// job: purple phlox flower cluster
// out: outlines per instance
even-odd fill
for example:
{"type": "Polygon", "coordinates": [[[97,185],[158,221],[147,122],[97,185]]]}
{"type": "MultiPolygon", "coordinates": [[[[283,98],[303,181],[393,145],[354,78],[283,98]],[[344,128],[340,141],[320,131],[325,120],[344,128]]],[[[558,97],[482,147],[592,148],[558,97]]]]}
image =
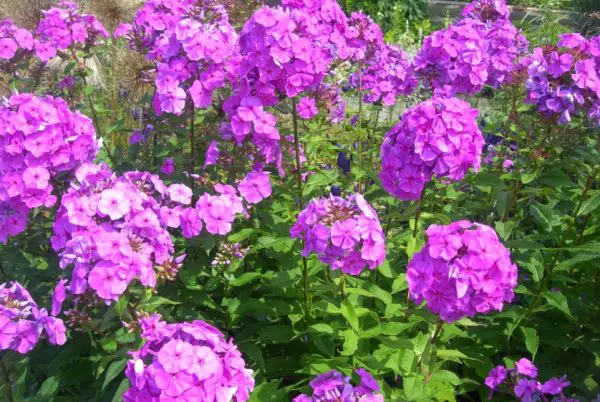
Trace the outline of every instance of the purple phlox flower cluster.
{"type": "Polygon", "coordinates": [[[382,168],[380,175],[384,189],[393,195],[403,200],[417,200],[421,198],[423,190],[434,174],[438,177],[455,181],[461,181],[471,167],[477,172],[480,166],[482,150],[485,142],[477,123],[478,111],[465,102],[456,98],[443,98],[435,97],[423,102],[404,113],[399,124],[394,127],[386,136],[381,148],[382,168]]]}
{"type": "Polygon", "coordinates": [[[276,118],[264,108],[278,104],[281,96],[294,97],[305,91],[317,88],[324,78],[334,58],[333,53],[329,47],[329,37],[322,34],[319,20],[303,8],[282,8],[262,7],[254,13],[246,23],[240,35],[239,43],[240,57],[238,71],[238,80],[234,87],[234,93],[225,103],[223,108],[231,121],[230,129],[236,142],[240,145],[248,138],[260,149],[266,163],[279,163],[281,158],[280,135],[276,127],[276,118]]]}
{"type": "Polygon", "coordinates": [[[563,392],[564,388],[568,387],[570,383],[565,376],[559,377],[554,377],[542,383],[537,380],[538,374],[538,369],[528,358],[522,358],[516,362],[514,368],[510,369],[500,365],[493,368],[489,373],[485,380],[485,384],[490,390],[488,399],[492,399],[494,392],[506,387],[507,392],[514,392],[515,396],[521,401],[526,402],[533,402],[541,400],[552,400],[556,402],[573,402],[578,400],[566,397],[563,392]]]}
{"type": "Polygon", "coordinates": [[[305,394],[300,395],[294,398],[293,402],[336,402],[340,401],[347,402],[384,402],[383,396],[379,393],[380,389],[379,385],[375,379],[364,369],[361,368],[356,370],[356,374],[360,377],[360,381],[358,385],[352,385],[350,376],[345,376],[336,370],[332,370],[316,377],[309,383],[312,390],[312,397],[305,394]]]}
{"type": "Polygon", "coordinates": [[[35,347],[44,332],[52,345],[63,345],[66,341],[66,329],[62,320],[48,315],[47,309],[40,309],[27,290],[17,282],[0,284],[0,350],[12,349],[22,354],[28,353],[35,347]]]}
{"type": "Polygon", "coordinates": [[[383,263],[386,255],[385,235],[382,229],[376,212],[360,194],[355,194],[346,199],[334,196],[313,199],[299,215],[297,220],[290,230],[291,237],[300,239],[304,241],[304,248],[302,255],[307,256],[314,252],[322,263],[329,264],[334,271],[340,269],[343,273],[357,276],[361,274],[365,268],[375,269],[383,263]]]}
{"type": "Polygon", "coordinates": [[[441,319],[447,322],[452,322],[467,316],[472,317],[479,313],[485,314],[493,310],[501,311],[505,303],[512,302],[514,295],[514,289],[517,284],[517,266],[511,262],[510,252],[503,246],[494,230],[488,226],[467,221],[458,221],[446,226],[432,225],[426,231],[428,239],[423,249],[412,258],[407,267],[407,280],[411,297],[417,304],[426,301],[429,310],[440,315],[441,319]]]}
{"type": "MultiPolygon", "coordinates": [[[[508,17],[508,9],[503,0],[492,1],[488,0],[474,2],[468,5],[463,12],[464,16],[469,16],[466,20],[466,24],[476,28],[487,42],[487,50],[489,61],[487,84],[497,88],[502,85],[511,83],[516,73],[519,69],[519,60],[528,53],[529,42],[512,23],[508,17]],[[480,24],[471,24],[472,19],[481,22],[480,24]]],[[[461,24],[460,20],[457,25],[461,24]]]]}
{"type": "Polygon", "coordinates": [[[175,171],[175,163],[173,159],[171,158],[167,158],[163,161],[163,165],[161,167],[161,173],[168,176],[172,175],[175,171]]]}
{"type": "Polygon", "coordinates": [[[458,24],[452,25],[445,29],[437,31],[426,37],[421,48],[414,59],[415,70],[426,87],[434,91],[436,95],[451,96],[458,94],[473,95],[481,91],[488,78],[490,59],[488,52],[488,42],[482,34],[482,22],[472,19],[464,19],[458,24]]]}
{"type": "Polygon", "coordinates": [[[101,23],[93,15],[79,14],[78,7],[74,2],[66,1],[62,1],[57,6],[43,12],[43,16],[35,32],[35,51],[38,58],[44,62],[49,60],[56,56],[58,51],[65,51],[69,49],[73,51],[80,49],[90,48],[94,46],[101,40],[108,37],[109,33],[101,23]]]}
{"type": "Polygon", "coordinates": [[[219,267],[226,267],[230,265],[235,261],[242,260],[246,255],[250,248],[244,248],[240,243],[235,243],[221,242],[219,245],[219,249],[215,257],[211,263],[212,266],[219,267]]]}
{"type": "Polygon", "coordinates": [[[157,279],[169,279],[175,275],[182,263],[174,257],[174,246],[168,229],[184,228],[187,210],[196,211],[190,207],[192,200],[192,190],[182,184],[173,184],[168,187],[155,175],[144,172],[128,172],[118,177],[104,165],[85,164],[76,171],[76,179],[62,198],[54,225],[54,234],[51,240],[53,247],[60,255],[60,268],[72,267],[72,275],[68,291],[73,295],[81,295],[89,291],[108,303],[118,300],[133,280],[138,279],[145,287],[155,287],[157,279]]]}
{"type": "Polygon", "coordinates": [[[252,376],[252,370],[248,369],[239,350],[232,340],[227,341],[220,331],[202,320],[170,324],[163,321],[159,315],[155,314],[140,320],[141,336],[147,342],[138,350],[132,352],[125,371],[131,385],[124,395],[125,402],[138,402],[147,401],[154,402],[170,400],[184,402],[188,401],[243,402],[249,399],[249,395],[254,388],[254,380],[252,376]]]}
{"type": "Polygon", "coordinates": [[[353,12],[348,20],[348,28],[346,33],[347,45],[350,50],[350,54],[349,61],[356,63],[365,63],[374,62],[377,58],[379,52],[383,49],[385,45],[382,31],[378,24],[369,16],[360,12],[353,12]]]}
{"type": "Polygon", "coordinates": [[[504,21],[508,20],[510,16],[510,12],[505,0],[475,0],[470,3],[462,10],[461,15],[462,17],[471,18],[488,23],[493,23],[499,21],[504,21]]]}
{"type": "Polygon", "coordinates": [[[319,36],[336,58],[340,60],[345,60],[350,57],[351,51],[347,44],[348,26],[348,18],[336,0],[282,0],[282,5],[287,9],[300,9],[315,18],[318,23],[317,27],[319,36]]]}
{"type": "Polygon", "coordinates": [[[157,63],[155,82],[157,91],[154,104],[157,114],[164,112],[182,114],[190,98],[196,108],[207,108],[211,105],[214,91],[225,86],[233,71],[237,54],[237,33],[230,23],[224,6],[209,1],[197,0],[150,0],[145,3],[135,16],[133,25],[129,24],[120,26],[115,35],[119,37],[124,36],[129,39],[130,46],[146,54],[149,59],[157,63]]]}
{"type": "Polygon", "coordinates": [[[579,34],[562,34],[557,47],[552,46],[534,49],[533,54],[524,62],[527,67],[528,77],[526,84],[527,95],[525,101],[536,106],[540,113],[550,118],[557,120],[558,124],[568,124],[574,115],[581,113],[585,114],[600,125],[600,117],[598,113],[600,102],[600,37],[595,37],[588,41],[579,34]]]}
{"type": "Polygon", "coordinates": [[[378,53],[376,58],[368,61],[365,68],[361,72],[355,73],[350,77],[354,87],[358,87],[360,82],[361,89],[365,92],[364,99],[365,102],[370,103],[382,102],[384,106],[394,106],[399,95],[410,95],[418,85],[418,81],[414,73],[414,68],[412,63],[406,54],[400,47],[393,45],[384,45],[378,53]]]}
{"type": "Polygon", "coordinates": [[[280,134],[276,126],[277,121],[274,115],[266,111],[259,98],[253,96],[243,97],[238,94],[228,98],[224,105],[224,109],[230,118],[231,123],[225,123],[222,127],[222,132],[226,133],[223,137],[233,139],[238,146],[243,146],[247,139],[255,146],[266,163],[275,163],[280,164],[282,156],[280,146],[280,134]]]}
{"type": "Polygon", "coordinates": [[[26,29],[16,26],[9,18],[0,22],[0,61],[3,62],[3,67],[5,62],[13,62],[17,61],[26,55],[31,54],[34,47],[34,41],[32,33],[26,29]]]}
{"type": "Polygon", "coordinates": [[[308,120],[314,117],[319,113],[315,99],[311,97],[303,97],[298,103],[297,107],[298,115],[303,119],[308,120]]]}
{"type": "Polygon", "coordinates": [[[18,94],[3,100],[0,106],[0,243],[5,243],[8,237],[17,235],[26,229],[28,212],[33,208],[53,206],[58,198],[53,194],[56,185],[82,164],[92,161],[96,157],[98,146],[92,121],[81,113],[71,111],[66,102],[59,98],[45,97],[37,97],[31,94],[18,94]]]}

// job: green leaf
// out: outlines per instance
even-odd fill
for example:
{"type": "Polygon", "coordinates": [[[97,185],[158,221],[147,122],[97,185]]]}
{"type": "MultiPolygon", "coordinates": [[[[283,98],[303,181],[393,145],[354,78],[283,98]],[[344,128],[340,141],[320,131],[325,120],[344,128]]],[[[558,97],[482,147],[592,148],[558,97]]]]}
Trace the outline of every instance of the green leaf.
{"type": "Polygon", "coordinates": [[[523,184],[527,184],[532,182],[537,176],[538,172],[536,171],[532,171],[534,172],[527,172],[521,173],[521,180],[523,184]]]}
{"type": "Polygon", "coordinates": [[[394,276],[393,272],[391,270],[390,264],[388,260],[386,258],[383,263],[378,269],[379,272],[385,277],[389,279],[392,279],[394,276]]]}
{"type": "Polygon", "coordinates": [[[252,234],[256,232],[256,230],[252,228],[244,228],[237,232],[232,234],[228,237],[228,241],[231,242],[235,243],[240,242],[249,238],[252,234]]]}
{"type": "Polygon", "coordinates": [[[537,334],[537,330],[533,328],[520,327],[525,339],[525,343],[527,350],[532,354],[532,360],[534,360],[538,350],[539,346],[539,337],[537,334]]]}
{"type": "Polygon", "coordinates": [[[568,316],[572,318],[572,315],[569,308],[567,299],[560,291],[554,292],[555,291],[545,292],[544,296],[548,302],[548,304],[554,307],[568,316]]]}
{"type": "Polygon", "coordinates": [[[600,248],[597,254],[578,254],[573,257],[566,260],[562,261],[556,266],[555,271],[566,271],[573,267],[574,267],[582,263],[590,261],[594,261],[600,259],[600,248]]]}
{"type": "Polygon", "coordinates": [[[284,343],[288,342],[294,338],[295,334],[291,327],[287,325],[273,325],[262,328],[258,331],[258,335],[261,339],[269,341],[273,343],[284,343]]]}
{"type": "Polygon", "coordinates": [[[524,239],[519,239],[521,240],[517,240],[506,242],[506,246],[509,248],[521,249],[528,250],[538,250],[545,249],[544,245],[541,244],[533,241],[524,239]]]}
{"type": "Polygon", "coordinates": [[[556,169],[545,173],[539,178],[539,182],[550,186],[559,187],[564,187],[573,186],[574,184],[566,173],[565,173],[560,169],[556,169]]]}
{"type": "Polygon", "coordinates": [[[344,356],[350,356],[354,355],[358,348],[358,338],[355,332],[351,329],[348,329],[344,331],[343,330],[342,335],[344,340],[343,349],[340,353],[344,356]]]}
{"type": "Polygon", "coordinates": [[[552,212],[547,209],[542,206],[544,205],[534,204],[530,206],[530,211],[536,224],[537,224],[540,229],[546,232],[550,232],[552,229],[552,216],[547,214],[552,212]]]}
{"type": "Polygon", "coordinates": [[[113,402],[118,402],[123,401],[123,395],[127,390],[130,386],[129,380],[126,378],[124,378],[119,385],[113,396],[112,401],[113,402]]]}
{"type": "Polygon", "coordinates": [[[514,226],[515,225],[513,221],[502,222],[500,221],[495,223],[495,228],[498,233],[502,239],[503,240],[508,240],[508,239],[512,233],[514,226]]]}
{"type": "Polygon", "coordinates": [[[101,390],[104,391],[109,384],[118,376],[122,373],[125,368],[127,363],[127,359],[121,359],[111,363],[106,371],[103,384],[101,390]]]}
{"type": "Polygon", "coordinates": [[[583,202],[581,207],[578,213],[578,216],[583,216],[588,214],[600,207],[600,194],[595,194],[595,195],[590,198],[589,198],[583,202]]]}
{"type": "Polygon", "coordinates": [[[59,388],[60,381],[58,376],[54,376],[48,378],[44,381],[36,394],[36,398],[38,398],[43,401],[53,400],[52,399],[56,394],[59,388]]]}
{"type": "Polygon", "coordinates": [[[318,324],[314,324],[309,327],[309,330],[318,334],[332,334],[334,333],[333,328],[329,325],[325,323],[316,323],[318,324]]]}
{"type": "Polygon", "coordinates": [[[145,311],[151,312],[156,310],[159,306],[166,305],[178,305],[182,303],[180,302],[175,301],[159,296],[152,296],[147,302],[143,303],[143,307],[145,311]]]}
{"type": "Polygon", "coordinates": [[[358,334],[360,334],[360,329],[358,317],[354,308],[348,300],[344,300],[341,305],[341,312],[344,317],[348,322],[353,330],[358,334]]]}
{"type": "Polygon", "coordinates": [[[257,272],[248,272],[243,274],[239,277],[229,283],[233,286],[242,286],[258,278],[264,277],[261,273],[257,272]]]}

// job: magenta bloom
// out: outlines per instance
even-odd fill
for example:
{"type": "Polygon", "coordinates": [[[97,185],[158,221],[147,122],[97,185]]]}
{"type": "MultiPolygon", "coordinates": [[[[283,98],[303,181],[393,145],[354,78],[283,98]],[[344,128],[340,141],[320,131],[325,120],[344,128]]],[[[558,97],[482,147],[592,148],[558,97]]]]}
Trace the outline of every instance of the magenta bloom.
{"type": "Polygon", "coordinates": [[[522,358],[514,364],[516,368],[518,373],[526,376],[532,378],[536,378],[538,374],[538,370],[537,369],[529,359],[525,358],[522,358]]]}
{"type": "Polygon", "coordinates": [[[540,384],[535,380],[529,380],[524,378],[519,380],[514,389],[515,395],[523,402],[533,402],[537,401],[537,396],[540,389],[540,384]]]}
{"type": "Polygon", "coordinates": [[[314,98],[307,97],[303,97],[299,102],[297,106],[298,113],[301,118],[307,120],[315,117],[318,113],[316,102],[314,98]]]}
{"type": "Polygon", "coordinates": [[[436,95],[445,96],[454,96],[458,94],[464,94],[473,95],[481,91],[488,78],[488,71],[490,63],[490,58],[488,52],[488,42],[482,33],[482,22],[471,19],[465,19],[459,24],[451,25],[445,29],[437,31],[426,37],[420,50],[414,60],[416,72],[420,77],[424,85],[434,91],[436,95]]]}
{"type": "Polygon", "coordinates": [[[299,215],[297,221],[290,230],[291,237],[302,239],[304,243],[303,255],[307,256],[314,252],[322,262],[331,266],[333,270],[341,269],[343,273],[354,275],[360,275],[365,268],[375,269],[383,263],[386,255],[385,236],[375,211],[359,193],[346,199],[333,196],[326,198],[313,199],[299,215]]]}
{"type": "Polygon", "coordinates": [[[600,58],[597,45],[598,39],[587,40],[579,34],[562,34],[559,39],[558,48],[536,48],[530,57],[523,60],[522,65],[526,69],[528,76],[525,86],[527,91],[525,102],[536,106],[539,113],[562,125],[570,123],[573,117],[584,116],[596,123],[600,123],[600,116],[597,112],[597,105],[600,101],[600,76],[599,72],[600,58]]]}
{"type": "Polygon", "coordinates": [[[356,371],[360,378],[360,383],[356,386],[351,384],[351,378],[344,375],[336,370],[332,370],[316,377],[309,383],[312,390],[312,397],[305,394],[300,395],[293,399],[293,402],[335,402],[339,401],[358,402],[383,402],[383,397],[379,392],[379,386],[376,380],[365,370],[361,368],[356,371]]]}
{"type": "Polygon", "coordinates": [[[47,335],[49,342],[54,345],[63,345],[66,341],[66,329],[62,320],[49,316],[46,309],[40,309],[27,290],[17,282],[0,284],[0,351],[10,349],[22,354],[26,354],[34,348],[43,333],[47,335]]]}
{"type": "Polygon", "coordinates": [[[505,303],[511,302],[514,297],[514,289],[517,284],[517,266],[512,263],[509,251],[502,245],[493,229],[487,226],[466,221],[458,221],[446,226],[432,225],[427,230],[428,239],[424,248],[410,260],[407,270],[407,280],[411,297],[415,302],[420,303],[425,300],[429,309],[440,316],[444,321],[453,322],[465,316],[473,316],[478,313],[485,314],[493,310],[501,311],[505,303]]]}
{"type": "Polygon", "coordinates": [[[456,98],[445,98],[436,97],[421,103],[404,113],[400,122],[387,133],[381,148],[382,170],[380,175],[384,189],[394,196],[404,200],[420,200],[424,188],[434,175],[440,178],[461,181],[471,167],[476,171],[480,169],[482,149],[485,142],[476,120],[478,111],[465,102],[456,98]]]}
{"type": "MultiPolygon", "coordinates": [[[[10,237],[21,233],[26,229],[29,209],[42,207],[51,208],[57,201],[54,186],[59,180],[69,180],[80,165],[92,161],[96,156],[98,149],[92,121],[78,112],[72,112],[65,101],[58,98],[46,97],[40,98],[30,94],[18,94],[12,96],[0,105],[0,147],[0,242],[4,243],[10,237]]],[[[3,27],[0,22],[0,34],[3,27]]]]}
{"type": "Polygon", "coordinates": [[[260,172],[250,172],[238,185],[238,190],[242,196],[248,203],[255,204],[271,196],[272,188],[268,173],[260,172]]]}
{"type": "Polygon", "coordinates": [[[565,376],[561,377],[555,377],[543,383],[541,388],[541,392],[546,394],[555,395],[561,394],[564,388],[569,387],[570,383],[565,376]]]}
{"type": "Polygon", "coordinates": [[[172,158],[168,158],[166,159],[165,159],[161,168],[161,172],[166,175],[169,176],[173,174],[175,170],[175,166],[174,161],[172,158]]]}
{"type": "Polygon", "coordinates": [[[12,66],[10,63],[31,56],[34,45],[33,37],[31,32],[15,25],[9,18],[0,22],[0,63],[7,61],[6,67],[12,66]]]}
{"type": "Polygon", "coordinates": [[[226,341],[223,335],[215,328],[200,320],[189,322],[170,324],[160,320],[160,316],[156,314],[140,321],[142,336],[146,341],[140,350],[130,352],[131,356],[125,372],[132,386],[124,393],[124,401],[129,402],[145,400],[163,399],[187,401],[223,401],[242,402],[247,401],[254,387],[254,381],[251,370],[246,368],[241,354],[232,341],[226,341]]]}
{"type": "Polygon", "coordinates": [[[52,304],[51,315],[55,316],[59,315],[62,308],[63,303],[66,298],[67,291],[66,287],[67,279],[61,279],[56,286],[52,294],[52,304]]]}
{"type": "MultiPolygon", "coordinates": [[[[166,187],[157,175],[141,172],[128,172],[117,178],[105,165],[87,165],[81,167],[76,173],[77,180],[72,182],[71,186],[63,196],[54,225],[54,235],[51,240],[54,249],[59,252],[61,269],[72,269],[68,292],[74,298],[90,289],[109,304],[118,298],[136,278],[145,287],[154,287],[158,277],[173,279],[178,265],[173,263],[175,250],[169,228],[176,229],[180,227],[180,217],[184,204],[174,201],[172,194],[188,194],[183,187],[166,187]]],[[[61,281],[57,289],[57,310],[64,299],[61,281]]],[[[185,197],[174,197],[186,201],[185,197]]]]}
{"type": "Polygon", "coordinates": [[[43,12],[43,17],[38,25],[35,32],[36,36],[35,44],[37,57],[42,61],[45,62],[56,55],[58,50],[64,51],[68,49],[76,51],[85,47],[91,48],[98,43],[109,36],[108,32],[100,22],[92,15],[80,14],[75,3],[66,1],[60,3],[58,7],[54,7],[43,12]]]}

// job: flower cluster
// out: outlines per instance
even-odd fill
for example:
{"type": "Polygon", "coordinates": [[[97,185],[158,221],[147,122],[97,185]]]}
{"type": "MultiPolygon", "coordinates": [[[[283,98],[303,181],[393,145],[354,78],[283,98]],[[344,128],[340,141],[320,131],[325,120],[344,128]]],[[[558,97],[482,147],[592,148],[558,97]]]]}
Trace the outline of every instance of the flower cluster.
{"type": "Polygon", "coordinates": [[[488,23],[492,23],[503,20],[509,20],[510,12],[505,0],[474,0],[462,10],[461,15],[463,17],[476,19],[488,23]]]}
{"type": "Polygon", "coordinates": [[[249,394],[255,388],[251,370],[246,368],[241,354],[234,343],[226,340],[220,331],[203,321],[197,321],[170,324],[162,321],[160,316],[156,314],[140,320],[142,338],[147,340],[141,349],[130,353],[133,358],[129,361],[125,372],[132,386],[124,394],[125,402],[170,400],[185,401],[222,401],[243,402],[249,399],[249,394]]]}
{"type": "Polygon", "coordinates": [[[539,112],[544,115],[555,120],[560,124],[568,124],[571,120],[573,115],[580,113],[587,113],[589,117],[600,124],[600,118],[598,111],[600,104],[600,36],[588,41],[579,34],[565,34],[560,37],[558,48],[554,47],[535,48],[531,57],[524,62],[527,66],[528,78],[526,82],[526,88],[527,92],[526,103],[536,105],[539,112]]]}
{"type": "Polygon", "coordinates": [[[433,174],[455,181],[460,181],[471,167],[477,171],[480,167],[482,150],[485,142],[477,124],[478,111],[465,102],[456,98],[444,98],[434,97],[429,100],[421,103],[404,113],[399,124],[394,127],[386,136],[381,148],[382,168],[380,175],[384,189],[393,195],[403,200],[420,200],[423,191],[433,174]]]}
{"type": "Polygon", "coordinates": [[[43,12],[43,16],[35,32],[36,36],[35,43],[35,51],[38,58],[44,62],[49,60],[56,56],[58,51],[88,49],[96,45],[98,41],[109,36],[108,32],[100,22],[93,15],[79,14],[78,7],[74,2],[66,1],[62,1],[55,7],[43,12]]]}
{"type": "Polygon", "coordinates": [[[356,374],[360,377],[360,384],[355,386],[351,384],[351,378],[335,370],[330,371],[320,375],[315,378],[309,383],[312,390],[312,397],[305,394],[300,395],[294,398],[293,402],[334,402],[338,401],[351,402],[384,402],[383,396],[380,393],[380,387],[376,380],[365,370],[361,368],[356,370],[356,374]]]}
{"type": "Polygon", "coordinates": [[[40,309],[27,290],[17,282],[0,284],[0,350],[12,349],[22,354],[27,353],[33,349],[44,331],[47,336],[49,342],[54,345],[63,345],[66,341],[66,329],[62,320],[49,316],[45,308],[40,309]]]}
{"type": "Polygon", "coordinates": [[[514,73],[518,67],[518,61],[527,54],[529,44],[527,40],[509,20],[500,20],[491,25],[486,25],[483,31],[483,35],[488,42],[488,54],[490,59],[487,84],[497,88],[505,84],[511,83],[514,73]]]}
{"type": "Polygon", "coordinates": [[[508,393],[514,392],[515,396],[521,401],[528,402],[539,400],[552,400],[558,402],[576,401],[566,397],[563,392],[564,388],[568,387],[570,384],[565,376],[552,378],[543,383],[543,384],[536,380],[538,373],[538,369],[529,359],[523,358],[516,362],[514,368],[510,369],[500,365],[493,368],[490,372],[485,380],[485,384],[490,390],[490,394],[488,399],[492,399],[493,393],[498,390],[504,385],[508,393]],[[507,378],[510,385],[506,384],[507,378]]]}
{"type": "Polygon", "coordinates": [[[349,60],[358,65],[356,71],[350,75],[349,82],[353,87],[364,93],[364,101],[370,103],[382,101],[384,105],[389,106],[394,105],[399,94],[408,95],[414,90],[418,83],[414,73],[412,63],[407,56],[399,47],[385,44],[381,29],[370,17],[360,13],[353,13],[348,22],[348,29],[346,35],[348,48],[350,55],[349,60]]]}
{"type": "Polygon", "coordinates": [[[230,23],[224,6],[201,0],[177,0],[173,1],[161,0],[150,0],[145,3],[136,14],[133,25],[122,25],[115,36],[126,36],[130,42],[130,46],[141,51],[157,64],[155,109],[159,115],[163,112],[181,114],[185,109],[187,100],[191,99],[195,108],[206,108],[211,105],[214,91],[225,86],[226,81],[234,66],[231,62],[236,56],[237,33],[230,23]]]}
{"type": "Polygon", "coordinates": [[[458,221],[446,226],[432,225],[426,231],[428,239],[424,248],[411,259],[407,268],[407,280],[411,297],[417,304],[425,300],[429,309],[440,316],[445,322],[453,322],[465,316],[473,316],[477,313],[485,314],[493,310],[501,311],[505,302],[512,302],[514,295],[514,289],[517,284],[517,266],[511,262],[510,252],[503,246],[493,229],[487,226],[466,221],[458,221]]]}
{"type": "Polygon", "coordinates": [[[386,255],[385,235],[382,229],[376,212],[359,193],[346,199],[334,196],[327,198],[313,199],[299,215],[296,223],[292,226],[290,233],[292,238],[301,238],[304,242],[304,249],[302,255],[307,256],[314,252],[323,263],[328,264],[335,270],[341,269],[343,273],[353,275],[360,275],[365,268],[375,269],[383,263],[386,255]]]}
{"type": "Polygon", "coordinates": [[[392,45],[383,45],[381,49],[377,52],[377,56],[368,62],[364,70],[354,73],[351,77],[351,82],[354,87],[360,87],[365,93],[364,98],[365,102],[374,103],[381,101],[386,106],[394,106],[399,95],[410,95],[418,85],[418,81],[414,73],[412,63],[400,47],[392,45]]]}
{"type": "Polygon", "coordinates": [[[415,70],[422,79],[424,85],[434,91],[436,95],[452,96],[459,94],[473,95],[481,91],[488,78],[488,72],[490,61],[488,53],[488,42],[482,34],[482,22],[472,19],[464,19],[458,24],[452,25],[445,29],[436,32],[426,37],[421,48],[414,59],[415,70]]]}
{"type": "Polygon", "coordinates": [[[25,29],[17,27],[10,19],[0,21],[0,60],[5,61],[13,61],[13,59],[19,59],[19,57],[30,53],[34,48],[34,41],[32,33],[25,29]]]}
{"type": "Polygon", "coordinates": [[[166,273],[170,277],[174,276],[171,270],[179,267],[174,262],[174,246],[167,228],[183,228],[188,211],[195,211],[187,206],[192,203],[192,190],[182,184],[174,184],[168,187],[155,175],[142,172],[129,172],[117,177],[105,166],[87,164],[76,171],[77,182],[73,182],[63,198],[54,225],[54,234],[51,240],[54,249],[60,253],[60,266],[64,269],[72,265],[73,269],[69,290],[72,295],[80,295],[91,289],[99,297],[107,302],[116,301],[134,279],[138,279],[144,286],[155,287],[158,273],[166,273]]]}
{"type": "Polygon", "coordinates": [[[40,98],[30,94],[18,94],[4,100],[0,107],[0,186],[0,243],[6,242],[8,237],[16,235],[24,231],[27,225],[27,217],[29,210],[43,206],[50,207],[56,203],[57,197],[53,194],[56,187],[64,178],[68,178],[77,167],[94,159],[98,149],[94,128],[90,119],[78,112],[72,112],[65,101],[59,98],[45,97],[40,98]]]}

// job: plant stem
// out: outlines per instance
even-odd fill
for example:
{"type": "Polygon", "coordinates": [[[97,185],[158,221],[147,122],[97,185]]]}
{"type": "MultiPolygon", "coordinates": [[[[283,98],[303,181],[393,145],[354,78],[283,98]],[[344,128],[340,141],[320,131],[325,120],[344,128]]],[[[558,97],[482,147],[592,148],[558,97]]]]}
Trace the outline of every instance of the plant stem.
{"type": "MultiPolygon", "coordinates": [[[[296,176],[298,199],[299,209],[302,210],[304,205],[303,200],[303,188],[301,171],[300,152],[300,143],[298,125],[298,117],[296,103],[296,99],[292,97],[292,109],[293,127],[295,151],[296,171],[296,176]]],[[[307,261],[306,257],[302,256],[303,270],[303,282],[304,304],[306,328],[308,328],[310,319],[310,305],[309,282],[309,274],[307,261]]]]}
{"type": "Polygon", "coordinates": [[[195,163],[195,111],[192,106],[191,110],[190,123],[189,139],[190,137],[190,153],[189,168],[188,166],[190,177],[190,187],[194,192],[195,180],[193,176],[195,163]]]}
{"type": "Polygon", "coordinates": [[[15,401],[13,397],[12,390],[12,384],[10,379],[9,374],[4,362],[3,355],[0,355],[0,369],[2,373],[4,380],[7,385],[7,397],[9,402],[13,402],[15,401]]]}

